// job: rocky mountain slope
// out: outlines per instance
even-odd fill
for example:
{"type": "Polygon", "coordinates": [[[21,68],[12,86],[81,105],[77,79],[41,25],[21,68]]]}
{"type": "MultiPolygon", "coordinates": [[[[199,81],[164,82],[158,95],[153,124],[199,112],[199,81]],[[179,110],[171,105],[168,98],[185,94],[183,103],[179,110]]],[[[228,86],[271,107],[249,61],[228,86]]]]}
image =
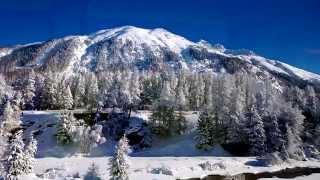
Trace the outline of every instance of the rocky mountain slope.
{"type": "Polygon", "coordinates": [[[63,38],[50,40],[49,41],[17,46],[8,48],[0,48],[0,72],[6,75],[8,79],[14,79],[18,76],[24,75],[32,69],[38,72],[64,72],[69,75],[75,73],[86,71],[91,71],[96,72],[114,69],[129,68],[136,68],[140,70],[144,70],[161,71],[170,68],[175,70],[182,69],[188,70],[192,72],[206,72],[211,71],[214,73],[233,73],[241,71],[256,75],[262,78],[268,77],[273,79],[280,84],[288,84],[294,83],[300,85],[311,84],[316,85],[320,85],[320,75],[305,71],[276,60],[270,60],[247,50],[232,50],[224,48],[222,45],[212,45],[205,41],[201,41],[197,43],[192,42],[180,36],[174,34],[163,29],[144,29],[131,26],[124,26],[116,28],[103,30],[86,36],[68,36],[63,38]]]}

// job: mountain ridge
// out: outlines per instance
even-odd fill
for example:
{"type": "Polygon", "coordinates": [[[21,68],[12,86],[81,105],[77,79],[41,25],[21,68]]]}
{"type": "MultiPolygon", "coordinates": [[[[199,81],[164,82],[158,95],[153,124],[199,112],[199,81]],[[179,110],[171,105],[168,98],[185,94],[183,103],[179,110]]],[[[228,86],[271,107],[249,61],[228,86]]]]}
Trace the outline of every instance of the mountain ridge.
{"type": "Polygon", "coordinates": [[[43,42],[32,43],[24,45],[18,45],[12,48],[0,48],[0,72],[5,74],[19,70],[26,69],[33,69],[40,72],[55,71],[63,72],[69,74],[86,71],[98,72],[122,66],[126,66],[143,70],[153,69],[160,70],[164,68],[185,69],[195,72],[233,73],[237,71],[245,71],[249,73],[253,73],[262,72],[266,74],[280,75],[282,79],[291,78],[305,83],[320,84],[320,75],[300,69],[280,61],[268,59],[258,55],[252,51],[243,49],[237,50],[228,49],[219,44],[213,45],[205,41],[193,42],[181,36],[172,33],[162,28],[150,29],[145,29],[132,26],[124,26],[114,28],[101,30],[87,35],[68,36],[43,42]]]}

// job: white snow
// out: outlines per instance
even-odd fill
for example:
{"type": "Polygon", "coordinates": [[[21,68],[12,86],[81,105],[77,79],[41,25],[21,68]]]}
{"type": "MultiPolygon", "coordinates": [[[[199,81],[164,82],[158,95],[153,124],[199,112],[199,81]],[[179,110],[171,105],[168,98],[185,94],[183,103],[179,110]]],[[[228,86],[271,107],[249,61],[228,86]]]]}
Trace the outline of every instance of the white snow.
{"type": "Polygon", "coordinates": [[[304,80],[309,80],[311,81],[316,80],[320,81],[320,75],[313,73],[297,68],[285,63],[279,62],[280,65],[284,67],[287,71],[299,77],[304,80]]]}
{"type": "MultiPolygon", "coordinates": [[[[290,164],[284,164],[270,167],[256,166],[252,166],[245,164],[251,161],[255,161],[255,158],[245,157],[242,158],[238,157],[216,157],[212,156],[192,157],[176,157],[130,157],[131,164],[130,171],[130,177],[134,180],[140,180],[148,177],[160,180],[168,180],[180,178],[203,177],[210,174],[231,175],[239,174],[244,172],[253,173],[269,171],[275,171],[287,168],[299,166],[299,167],[312,166],[319,166],[320,162],[298,162],[290,164]],[[203,164],[209,164],[212,168],[203,168],[203,164]]],[[[38,158],[36,163],[35,172],[37,174],[43,174],[47,169],[54,168],[61,169],[64,176],[72,175],[79,172],[80,176],[84,175],[87,171],[88,167],[94,162],[100,168],[100,174],[107,180],[109,176],[108,169],[108,161],[110,157],[88,157],[75,156],[71,157],[57,158],[50,157],[42,158],[38,158]]]]}
{"type": "Polygon", "coordinates": [[[254,55],[255,56],[248,56],[254,59],[255,61],[259,62],[259,64],[272,71],[285,74],[288,75],[290,75],[287,72],[280,68],[274,65],[275,63],[275,61],[269,60],[263,57],[254,55]]]}
{"type": "Polygon", "coordinates": [[[78,67],[79,69],[79,63],[80,63],[82,58],[85,54],[87,50],[88,46],[85,41],[86,41],[89,39],[85,36],[78,36],[72,39],[75,41],[76,46],[77,47],[73,48],[73,56],[70,60],[69,65],[65,71],[65,74],[70,76],[71,74],[77,70],[78,67]]]}
{"type": "MultiPolygon", "coordinates": [[[[139,152],[134,152],[130,154],[130,159],[131,163],[130,170],[130,178],[133,180],[150,179],[161,180],[171,180],[180,178],[203,177],[210,174],[233,175],[245,172],[255,173],[265,171],[276,171],[288,167],[294,167],[298,166],[302,167],[309,166],[320,167],[320,162],[313,161],[299,162],[294,161],[289,164],[284,164],[273,166],[256,166],[251,164],[256,161],[256,157],[233,157],[225,151],[220,146],[216,146],[208,152],[199,151],[194,146],[194,133],[190,130],[187,134],[169,139],[154,139],[153,147],[139,152]]],[[[102,178],[109,179],[108,163],[114,144],[110,141],[97,148],[95,152],[88,155],[83,155],[76,152],[74,147],[63,147],[57,144],[54,136],[56,132],[56,124],[58,116],[58,111],[24,111],[23,116],[23,121],[28,127],[24,134],[29,134],[36,131],[40,132],[36,138],[39,144],[37,155],[34,174],[22,177],[22,179],[36,179],[35,174],[47,177],[52,177],[51,179],[61,180],[66,178],[70,179],[78,173],[82,177],[87,171],[89,167],[93,162],[99,167],[102,178]]],[[[198,112],[185,112],[186,118],[189,124],[189,129],[193,129],[198,115],[198,112]]],[[[150,115],[150,111],[139,111],[132,114],[132,116],[136,116],[148,121],[150,115]]]]}
{"type": "Polygon", "coordinates": [[[92,40],[94,44],[95,43],[109,39],[115,38],[124,42],[128,40],[132,41],[134,43],[139,46],[145,44],[156,49],[158,47],[165,47],[170,49],[175,52],[180,53],[182,49],[183,49],[194,43],[182,37],[169,32],[165,30],[160,28],[154,29],[145,29],[132,26],[117,27],[119,28],[108,29],[99,31],[89,36],[92,40]]]}
{"type": "MultiPolygon", "coordinates": [[[[117,44],[113,44],[115,48],[124,48],[125,50],[117,56],[129,63],[136,61],[143,61],[144,59],[148,59],[148,55],[144,53],[147,46],[155,56],[163,56],[160,51],[164,48],[176,53],[181,59],[180,64],[183,69],[189,69],[195,72],[211,72],[212,68],[208,65],[212,64],[212,60],[204,59],[200,61],[194,61],[183,55],[183,50],[191,46],[194,48],[203,48],[210,53],[216,54],[221,56],[238,58],[248,63],[254,64],[258,64],[257,68],[252,68],[253,70],[262,67],[270,71],[295,77],[310,81],[320,81],[320,75],[306,71],[278,61],[265,58],[256,54],[249,50],[235,50],[227,49],[221,45],[212,45],[205,41],[201,41],[197,43],[190,41],[185,38],[161,28],[151,29],[147,29],[131,26],[124,26],[115,28],[102,30],[86,36],[68,36],[50,41],[51,44],[35,59],[35,63],[39,65],[43,64],[46,57],[60,42],[66,41],[71,39],[75,40],[76,47],[73,50],[73,56],[70,60],[69,67],[65,70],[66,74],[72,74],[72,72],[92,70],[91,69],[86,69],[92,67],[92,61],[97,61],[98,58],[104,60],[103,54],[108,54],[107,49],[103,46],[109,39],[117,44]],[[101,48],[101,52],[97,53],[95,47],[101,48]],[[131,42],[133,45],[128,47],[124,46],[131,42]],[[102,57],[97,57],[97,54],[102,55],[102,57]]],[[[11,53],[12,48],[0,50],[0,58],[11,53]]],[[[27,46],[31,44],[30,44],[16,46],[15,48],[27,46]]],[[[40,44],[38,42],[34,44],[40,44]]]]}
{"type": "Polygon", "coordinates": [[[11,48],[3,48],[1,49],[0,47],[0,58],[4,56],[8,55],[14,50],[11,48]]]}

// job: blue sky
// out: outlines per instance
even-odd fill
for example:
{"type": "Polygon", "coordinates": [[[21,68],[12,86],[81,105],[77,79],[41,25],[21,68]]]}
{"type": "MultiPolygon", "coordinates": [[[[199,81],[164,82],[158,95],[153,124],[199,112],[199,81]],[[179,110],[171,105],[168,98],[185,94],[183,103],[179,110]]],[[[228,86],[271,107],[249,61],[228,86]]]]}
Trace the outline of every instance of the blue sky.
{"type": "Polygon", "coordinates": [[[1,0],[0,13],[0,46],[27,43],[46,40],[73,34],[87,34],[101,29],[127,25],[149,28],[161,27],[194,41],[204,39],[212,43],[220,43],[231,49],[243,48],[250,49],[261,55],[271,58],[278,59],[301,68],[320,73],[320,1],[315,0],[201,0],[87,0],[1,0]]]}

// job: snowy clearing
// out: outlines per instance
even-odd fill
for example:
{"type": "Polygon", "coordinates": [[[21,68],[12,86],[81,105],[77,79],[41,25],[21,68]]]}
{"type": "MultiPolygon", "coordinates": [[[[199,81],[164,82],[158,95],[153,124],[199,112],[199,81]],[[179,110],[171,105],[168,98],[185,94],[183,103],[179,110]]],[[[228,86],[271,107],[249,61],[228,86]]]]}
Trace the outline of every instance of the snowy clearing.
{"type": "MultiPolygon", "coordinates": [[[[269,171],[275,171],[290,167],[320,167],[320,162],[312,161],[296,161],[291,163],[268,167],[264,166],[259,166],[255,157],[232,157],[220,147],[218,146],[207,152],[200,151],[195,148],[192,133],[163,141],[159,141],[151,148],[131,154],[130,160],[131,164],[130,171],[130,178],[136,180],[147,179],[168,180],[182,178],[203,177],[210,174],[233,175],[248,172],[253,173],[269,171]]],[[[54,134],[56,130],[54,125],[58,116],[58,112],[30,111],[25,111],[23,118],[25,125],[32,121],[36,122],[30,126],[25,133],[42,129],[43,131],[37,138],[39,143],[39,147],[35,167],[35,172],[38,176],[53,179],[65,179],[65,177],[69,177],[74,180],[76,176],[83,177],[93,162],[99,167],[99,172],[104,179],[108,179],[109,175],[108,164],[113,147],[111,143],[107,143],[97,148],[96,152],[88,156],[75,153],[73,148],[63,148],[56,144],[54,134]]],[[[141,111],[133,115],[148,119],[150,113],[146,111],[141,111]]],[[[189,122],[193,122],[197,114],[191,112],[186,114],[189,122]]],[[[22,179],[36,179],[36,175],[30,175],[26,177],[22,179]]],[[[314,175],[311,178],[320,176],[314,175]]]]}

